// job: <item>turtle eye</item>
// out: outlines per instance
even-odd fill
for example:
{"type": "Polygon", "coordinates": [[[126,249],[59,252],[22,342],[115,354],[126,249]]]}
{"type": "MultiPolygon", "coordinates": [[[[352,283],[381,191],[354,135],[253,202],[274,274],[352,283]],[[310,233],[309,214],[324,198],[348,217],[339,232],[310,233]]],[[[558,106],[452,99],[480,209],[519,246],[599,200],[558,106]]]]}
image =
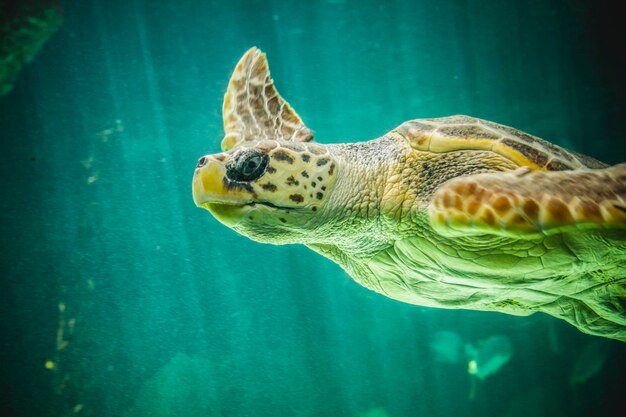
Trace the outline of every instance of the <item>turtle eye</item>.
{"type": "Polygon", "coordinates": [[[262,163],[262,159],[259,155],[254,155],[243,162],[241,169],[242,176],[248,178],[255,177],[258,170],[262,163]]]}
{"type": "Polygon", "coordinates": [[[247,182],[255,180],[261,177],[267,168],[268,162],[268,156],[254,149],[252,149],[238,155],[233,164],[227,168],[227,176],[233,180],[238,181],[243,181],[247,182]]]}

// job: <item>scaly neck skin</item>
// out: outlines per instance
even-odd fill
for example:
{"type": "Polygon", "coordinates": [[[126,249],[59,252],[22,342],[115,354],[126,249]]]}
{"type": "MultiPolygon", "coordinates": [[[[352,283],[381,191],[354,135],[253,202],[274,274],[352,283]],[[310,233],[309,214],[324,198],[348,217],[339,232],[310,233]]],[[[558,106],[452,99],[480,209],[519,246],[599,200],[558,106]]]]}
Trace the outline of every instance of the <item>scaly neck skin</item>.
{"type": "MultiPolygon", "coordinates": [[[[338,179],[322,214],[323,220],[316,232],[317,242],[308,245],[313,249],[321,252],[326,256],[333,258],[327,252],[339,251],[351,258],[367,257],[387,247],[393,242],[396,228],[393,223],[399,224],[401,218],[399,208],[393,209],[387,204],[389,193],[400,180],[397,170],[398,164],[404,154],[410,151],[406,141],[390,136],[385,136],[373,141],[347,144],[327,145],[331,154],[338,164],[338,179]]],[[[401,200],[394,198],[401,205],[401,200]]]]}

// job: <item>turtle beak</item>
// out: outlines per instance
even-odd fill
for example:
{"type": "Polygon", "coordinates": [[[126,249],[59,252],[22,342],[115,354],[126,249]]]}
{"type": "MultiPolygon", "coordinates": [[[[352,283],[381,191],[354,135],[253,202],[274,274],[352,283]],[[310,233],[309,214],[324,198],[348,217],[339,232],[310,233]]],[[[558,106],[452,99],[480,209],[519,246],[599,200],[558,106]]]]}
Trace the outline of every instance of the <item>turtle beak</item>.
{"type": "Polygon", "coordinates": [[[216,200],[219,200],[227,194],[224,185],[223,180],[226,171],[224,166],[210,156],[204,156],[199,159],[193,178],[192,187],[193,197],[195,204],[199,207],[216,200]]]}
{"type": "Polygon", "coordinates": [[[251,202],[251,195],[243,190],[233,187],[228,187],[226,179],[226,169],[225,164],[227,157],[223,154],[207,155],[200,158],[196,167],[192,182],[192,189],[194,202],[199,207],[205,208],[210,210],[213,204],[237,206],[241,206],[251,202]]]}

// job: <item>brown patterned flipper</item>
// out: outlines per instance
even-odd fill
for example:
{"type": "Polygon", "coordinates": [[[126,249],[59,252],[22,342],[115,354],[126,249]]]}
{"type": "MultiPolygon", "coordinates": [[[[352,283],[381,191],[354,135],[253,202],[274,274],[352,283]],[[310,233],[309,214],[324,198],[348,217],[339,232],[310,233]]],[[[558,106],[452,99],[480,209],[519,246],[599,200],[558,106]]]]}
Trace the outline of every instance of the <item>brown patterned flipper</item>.
{"type": "Polygon", "coordinates": [[[520,237],[579,229],[609,228],[626,229],[626,164],[620,164],[609,168],[596,170],[552,171],[532,171],[522,168],[514,172],[481,174],[457,178],[445,183],[434,195],[429,208],[430,222],[440,234],[457,236],[472,233],[489,233],[520,237]]]}
{"type": "Polygon", "coordinates": [[[275,88],[270,75],[268,63],[265,55],[257,48],[253,47],[245,53],[238,63],[232,75],[224,98],[223,109],[223,120],[225,135],[221,145],[223,152],[231,149],[243,143],[266,139],[279,140],[310,141],[314,138],[312,133],[304,124],[301,119],[293,109],[279,94],[275,88]]]}

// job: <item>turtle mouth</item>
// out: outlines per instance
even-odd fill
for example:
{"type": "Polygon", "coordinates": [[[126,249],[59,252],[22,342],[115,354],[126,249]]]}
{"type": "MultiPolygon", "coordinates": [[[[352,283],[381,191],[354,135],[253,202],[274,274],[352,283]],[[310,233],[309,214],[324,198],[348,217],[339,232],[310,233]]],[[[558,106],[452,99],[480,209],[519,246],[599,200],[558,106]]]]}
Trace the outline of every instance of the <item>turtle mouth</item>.
{"type": "Polygon", "coordinates": [[[258,201],[260,202],[251,202],[244,205],[254,207],[258,205],[280,210],[291,210],[294,208],[290,207],[281,206],[268,202],[264,202],[258,201]]]}
{"type": "Polygon", "coordinates": [[[217,201],[208,201],[203,203],[197,204],[201,207],[209,210],[213,209],[224,210],[231,210],[242,209],[245,207],[249,207],[254,208],[258,206],[262,206],[277,210],[293,210],[292,207],[279,206],[270,202],[260,201],[256,201],[245,203],[240,203],[217,201]]]}
{"type": "Polygon", "coordinates": [[[208,201],[197,205],[207,210],[219,221],[229,227],[234,228],[238,225],[252,212],[260,209],[263,212],[272,212],[277,213],[279,210],[285,212],[292,209],[286,207],[282,207],[271,203],[263,202],[255,202],[241,203],[213,201],[208,201]]]}

